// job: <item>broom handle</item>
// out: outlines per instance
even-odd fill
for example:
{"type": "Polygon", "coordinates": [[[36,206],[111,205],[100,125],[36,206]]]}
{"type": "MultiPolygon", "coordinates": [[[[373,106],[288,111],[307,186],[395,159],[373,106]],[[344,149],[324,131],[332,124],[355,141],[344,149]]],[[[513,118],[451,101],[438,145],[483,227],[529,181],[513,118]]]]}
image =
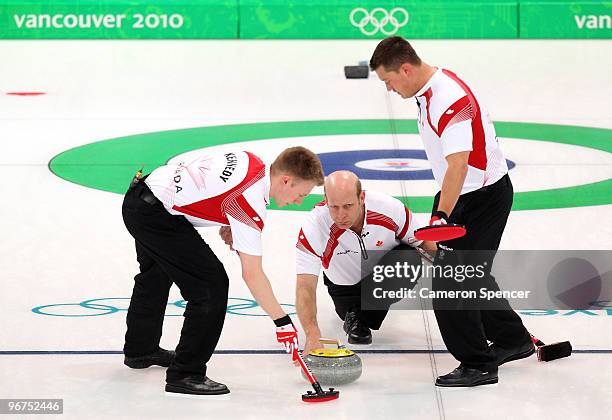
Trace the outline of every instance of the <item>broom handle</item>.
{"type": "Polygon", "coordinates": [[[308,378],[309,382],[314,386],[314,384],[318,382],[316,378],[304,361],[301,354],[300,354],[299,350],[295,349],[294,350],[294,351],[297,355],[297,359],[301,367],[308,378]]]}
{"type": "Polygon", "coordinates": [[[321,386],[312,372],[304,361],[300,353],[297,349],[294,349],[294,352],[297,353],[297,359],[312,386],[316,393],[320,395],[324,393],[321,386]]]}

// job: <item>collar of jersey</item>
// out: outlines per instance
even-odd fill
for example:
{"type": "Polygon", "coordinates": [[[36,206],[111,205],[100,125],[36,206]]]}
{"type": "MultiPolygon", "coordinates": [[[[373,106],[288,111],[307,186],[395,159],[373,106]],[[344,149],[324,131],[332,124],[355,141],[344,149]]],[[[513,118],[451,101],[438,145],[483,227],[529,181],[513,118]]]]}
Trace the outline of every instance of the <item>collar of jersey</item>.
{"type": "Polygon", "coordinates": [[[427,82],[414,96],[417,97],[423,96],[426,91],[430,88],[433,83],[434,80],[441,71],[441,69],[436,67],[436,71],[434,73],[427,82]]]}

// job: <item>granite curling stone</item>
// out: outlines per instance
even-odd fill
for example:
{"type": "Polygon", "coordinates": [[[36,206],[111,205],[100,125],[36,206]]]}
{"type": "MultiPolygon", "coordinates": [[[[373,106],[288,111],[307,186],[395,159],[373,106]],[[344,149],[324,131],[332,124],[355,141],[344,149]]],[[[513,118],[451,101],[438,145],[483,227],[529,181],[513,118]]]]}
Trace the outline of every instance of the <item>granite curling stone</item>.
{"type": "MultiPolygon", "coordinates": [[[[320,384],[325,385],[341,385],[350,383],[355,381],[362,375],[362,363],[360,358],[352,351],[342,347],[337,348],[324,348],[311,351],[304,359],[320,384]]],[[[306,377],[302,371],[302,375],[307,381],[306,377]]]]}

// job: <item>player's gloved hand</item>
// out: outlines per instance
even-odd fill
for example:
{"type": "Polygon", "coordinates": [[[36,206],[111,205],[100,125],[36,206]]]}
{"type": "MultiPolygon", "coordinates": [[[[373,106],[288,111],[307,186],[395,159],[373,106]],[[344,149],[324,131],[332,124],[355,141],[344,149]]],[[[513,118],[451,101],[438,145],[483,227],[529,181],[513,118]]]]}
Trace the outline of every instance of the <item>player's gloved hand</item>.
{"type": "Polygon", "coordinates": [[[448,216],[445,212],[441,211],[434,211],[430,220],[429,225],[432,226],[438,226],[447,224],[448,216]]]}
{"type": "Polygon", "coordinates": [[[289,316],[285,315],[284,317],[274,320],[276,328],[277,341],[285,347],[286,352],[292,354],[292,360],[297,360],[298,340],[298,333],[289,316]]]}

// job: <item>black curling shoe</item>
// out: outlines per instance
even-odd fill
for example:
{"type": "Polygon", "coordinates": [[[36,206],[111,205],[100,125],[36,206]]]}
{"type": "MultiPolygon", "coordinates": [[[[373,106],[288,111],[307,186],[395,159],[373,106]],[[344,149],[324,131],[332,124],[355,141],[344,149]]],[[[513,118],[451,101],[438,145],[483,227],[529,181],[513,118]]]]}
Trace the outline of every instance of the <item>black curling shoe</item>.
{"type": "Polygon", "coordinates": [[[347,333],[348,337],[348,343],[353,344],[372,344],[372,337],[371,330],[360,321],[355,311],[350,311],[346,314],[343,329],[347,333]]]}
{"type": "Polygon", "coordinates": [[[175,352],[159,348],[161,349],[153,353],[147,355],[135,357],[124,357],[124,364],[129,367],[133,369],[143,369],[155,365],[164,367],[168,367],[175,358],[175,352]]]}
{"type": "Polygon", "coordinates": [[[503,365],[504,363],[529,357],[530,356],[535,353],[535,349],[534,345],[531,340],[530,340],[518,346],[510,348],[504,348],[499,346],[495,344],[491,344],[490,349],[494,352],[499,366],[503,365]]]}
{"type": "Polygon", "coordinates": [[[207,377],[199,376],[189,376],[184,378],[167,381],[165,388],[165,392],[170,393],[196,395],[200,396],[229,394],[231,392],[226,385],[221,383],[215,382],[207,377]]]}
{"type": "Polygon", "coordinates": [[[446,387],[470,387],[497,383],[498,379],[497,368],[493,371],[485,372],[478,369],[470,368],[461,365],[450,373],[437,378],[435,382],[435,386],[446,387]]]}

